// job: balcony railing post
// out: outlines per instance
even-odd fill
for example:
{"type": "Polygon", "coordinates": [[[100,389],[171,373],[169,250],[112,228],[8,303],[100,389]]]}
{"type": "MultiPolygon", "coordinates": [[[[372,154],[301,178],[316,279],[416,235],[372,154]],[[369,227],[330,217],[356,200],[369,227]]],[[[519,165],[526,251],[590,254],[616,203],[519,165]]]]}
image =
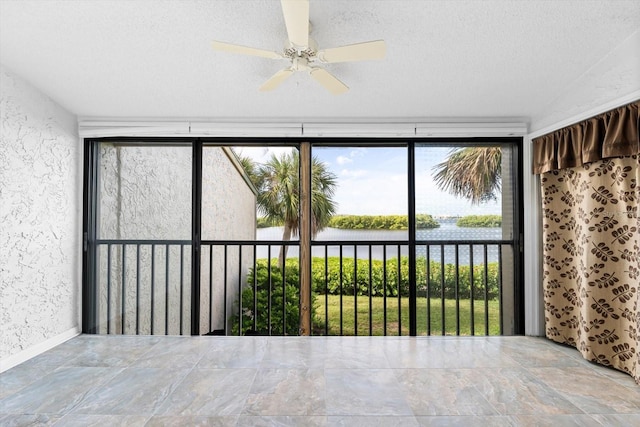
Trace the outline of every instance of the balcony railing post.
{"type": "Polygon", "coordinates": [[[484,252],[483,250],[484,272],[483,278],[484,290],[484,315],[485,331],[485,335],[489,335],[489,305],[488,300],[489,296],[488,287],[489,283],[488,278],[488,261],[487,246],[485,243],[483,246],[484,252]]]}
{"type": "Polygon", "coordinates": [[[455,289],[456,311],[456,335],[460,335],[460,307],[459,284],[459,247],[456,243],[455,248],[455,289]]]}
{"type": "Polygon", "coordinates": [[[268,290],[267,299],[267,325],[268,335],[271,336],[272,334],[271,316],[272,302],[272,276],[271,253],[271,247],[269,244],[268,248],[267,271],[268,290]]]}
{"type": "Polygon", "coordinates": [[[470,335],[475,335],[475,324],[474,301],[475,296],[474,293],[474,265],[473,254],[474,248],[472,243],[469,246],[470,256],[469,265],[470,271],[469,275],[470,285],[470,335]]]}
{"type": "Polygon", "coordinates": [[[208,327],[210,333],[213,329],[213,271],[213,245],[209,245],[209,329],[208,327]]]}
{"type": "Polygon", "coordinates": [[[126,318],[126,244],[122,244],[122,252],[121,285],[121,334],[123,335],[125,334],[126,318]]]}
{"type": "Polygon", "coordinates": [[[286,300],[286,257],[283,258],[282,271],[282,323],[282,335],[287,335],[287,323],[286,300]]]}
{"type": "Polygon", "coordinates": [[[180,303],[179,316],[180,318],[179,323],[179,327],[180,335],[184,335],[183,328],[183,318],[184,296],[184,246],[182,243],[180,246],[180,303]]]}
{"type": "Polygon", "coordinates": [[[238,316],[238,325],[239,323],[238,331],[238,335],[242,335],[243,325],[243,312],[242,289],[242,245],[239,245],[238,268],[238,299],[239,303],[238,316]]]}
{"type": "Polygon", "coordinates": [[[228,311],[227,307],[228,305],[228,245],[224,244],[224,257],[223,261],[224,263],[223,272],[224,276],[223,285],[224,283],[223,292],[223,325],[224,335],[230,335],[227,327],[228,311]]]}
{"type": "Polygon", "coordinates": [[[169,305],[170,283],[170,247],[168,243],[165,247],[165,335],[169,335],[169,305]]]}
{"type": "Polygon", "coordinates": [[[111,268],[112,270],[111,261],[112,244],[108,244],[107,247],[107,305],[106,309],[107,327],[107,334],[111,334],[111,268]]]}
{"type": "Polygon", "coordinates": [[[155,244],[151,244],[151,261],[150,266],[151,270],[150,272],[151,280],[150,303],[150,335],[154,335],[154,324],[155,294],[155,244]]]}
{"type": "Polygon", "coordinates": [[[385,244],[383,247],[383,335],[386,336],[387,334],[387,247],[385,244]]]}
{"type": "Polygon", "coordinates": [[[441,318],[442,336],[446,335],[446,330],[445,307],[446,303],[445,298],[446,285],[445,276],[445,259],[444,244],[440,244],[440,251],[441,259],[440,263],[441,283],[441,318]]]}
{"type": "Polygon", "coordinates": [[[354,245],[353,274],[354,296],[354,335],[357,336],[358,334],[358,305],[357,296],[359,289],[358,285],[357,268],[358,261],[357,254],[357,245],[354,245]]]}
{"type": "Polygon", "coordinates": [[[502,247],[501,243],[498,247],[498,293],[499,315],[499,334],[502,335],[503,333],[503,305],[502,282],[503,278],[502,273],[502,247]]]}
{"type": "Polygon", "coordinates": [[[140,266],[140,251],[141,245],[137,243],[136,248],[136,335],[140,334],[139,324],[140,326],[140,266]]]}
{"type": "Polygon", "coordinates": [[[397,283],[398,305],[398,335],[402,337],[402,294],[401,290],[402,284],[402,279],[401,256],[401,247],[399,243],[397,246],[397,283]]]}
{"type": "Polygon", "coordinates": [[[427,288],[426,293],[427,291],[427,309],[426,307],[427,315],[427,336],[431,336],[431,288],[430,284],[431,272],[430,247],[428,243],[426,246],[426,276],[427,288]]]}
{"type": "Polygon", "coordinates": [[[372,295],[372,281],[373,283],[372,274],[372,266],[373,262],[372,255],[372,247],[373,246],[369,245],[369,250],[368,257],[369,261],[368,278],[369,285],[368,289],[369,297],[369,336],[373,335],[373,324],[372,322],[373,318],[372,295]]]}
{"type": "Polygon", "coordinates": [[[324,280],[325,288],[325,336],[328,335],[329,326],[328,307],[329,303],[328,302],[328,252],[328,246],[325,246],[325,270],[324,268],[325,274],[324,280]]]}
{"type": "Polygon", "coordinates": [[[343,247],[341,244],[339,247],[339,285],[340,293],[339,291],[340,311],[340,335],[343,336],[343,247]]]}

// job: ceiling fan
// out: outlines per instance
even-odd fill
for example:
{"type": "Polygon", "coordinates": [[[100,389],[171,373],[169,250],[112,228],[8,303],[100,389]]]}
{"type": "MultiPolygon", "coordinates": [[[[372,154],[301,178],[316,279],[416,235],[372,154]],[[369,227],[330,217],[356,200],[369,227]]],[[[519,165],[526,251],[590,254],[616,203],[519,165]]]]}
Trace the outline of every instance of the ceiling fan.
{"type": "Polygon", "coordinates": [[[306,71],[318,82],[333,94],[339,94],[347,92],[350,88],[324,68],[316,66],[317,63],[332,63],[379,59],[385,56],[386,49],[385,42],[381,40],[370,41],[334,48],[318,50],[317,44],[309,36],[310,29],[309,18],[309,0],[281,0],[281,4],[287,31],[288,37],[284,50],[280,52],[271,51],[217,41],[213,41],[213,48],[217,50],[274,59],[286,59],[290,61],[291,65],[279,71],[263,84],[258,90],[269,91],[276,88],[295,72],[300,71],[306,71]]]}

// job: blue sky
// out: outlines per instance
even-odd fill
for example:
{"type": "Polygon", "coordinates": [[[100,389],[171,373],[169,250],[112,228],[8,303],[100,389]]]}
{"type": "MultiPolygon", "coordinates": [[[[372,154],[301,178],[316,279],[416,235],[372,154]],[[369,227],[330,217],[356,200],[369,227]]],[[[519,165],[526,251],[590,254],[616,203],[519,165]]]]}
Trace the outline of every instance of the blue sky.
{"type": "MultiPolygon", "coordinates": [[[[338,186],[336,190],[335,199],[338,205],[337,214],[382,214],[407,214],[407,148],[314,147],[313,154],[328,165],[329,169],[338,177],[338,186]]],[[[433,181],[431,168],[445,159],[450,150],[446,147],[416,147],[416,203],[417,213],[425,213],[438,216],[444,215],[501,214],[501,206],[499,202],[492,202],[473,207],[466,199],[457,198],[439,190],[433,181]]],[[[249,156],[258,162],[265,162],[272,154],[292,150],[288,148],[263,148],[253,149],[236,149],[240,154],[249,156]]]]}

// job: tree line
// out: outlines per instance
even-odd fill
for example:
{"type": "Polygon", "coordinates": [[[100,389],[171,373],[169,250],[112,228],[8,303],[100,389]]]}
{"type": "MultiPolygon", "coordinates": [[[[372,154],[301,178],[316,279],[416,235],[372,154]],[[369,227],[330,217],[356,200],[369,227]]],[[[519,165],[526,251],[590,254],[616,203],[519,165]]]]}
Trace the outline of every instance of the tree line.
{"type": "MultiPolygon", "coordinates": [[[[333,228],[355,230],[408,230],[408,215],[335,215],[330,218],[327,226],[333,228]]],[[[439,227],[440,225],[431,215],[425,214],[418,214],[416,217],[416,225],[417,229],[430,229],[439,227]]],[[[257,227],[262,228],[284,226],[283,222],[260,216],[257,220],[257,227]]]]}
{"type": "Polygon", "coordinates": [[[458,227],[481,228],[501,227],[502,217],[499,215],[469,215],[461,218],[457,220],[456,224],[458,227]]]}

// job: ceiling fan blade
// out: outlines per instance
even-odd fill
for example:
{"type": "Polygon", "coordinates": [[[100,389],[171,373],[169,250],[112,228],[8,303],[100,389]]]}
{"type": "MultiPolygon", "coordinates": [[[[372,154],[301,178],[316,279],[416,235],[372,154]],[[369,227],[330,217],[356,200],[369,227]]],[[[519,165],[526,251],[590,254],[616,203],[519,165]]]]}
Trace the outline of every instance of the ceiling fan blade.
{"type": "Polygon", "coordinates": [[[384,58],[386,51],[386,46],[384,40],[378,40],[360,43],[334,48],[321,50],[317,55],[320,61],[327,63],[332,63],[380,59],[384,58]]]}
{"type": "Polygon", "coordinates": [[[258,89],[261,91],[268,91],[272,90],[276,88],[295,72],[292,68],[286,68],[279,71],[275,74],[268,80],[258,89]]]}
{"type": "Polygon", "coordinates": [[[282,9],[287,30],[289,41],[296,47],[308,47],[309,41],[309,0],[281,0],[282,9]]]}
{"type": "Polygon", "coordinates": [[[267,58],[275,59],[279,59],[283,58],[281,54],[277,53],[277,52],[254,48],[223,42],[217,41],[213,41],[212,45],[215,50],[224,51],[233,53],[242,54],[267,58]]]}
{"type": "Polygon", "coordinates": [[[310,71],[310,75],[323,86],[333,94],[336,95],[344,93],[349,90],[348,86],[347,86],[334,76],[326,70],[321,68],[314,68],[310,71]]]}

